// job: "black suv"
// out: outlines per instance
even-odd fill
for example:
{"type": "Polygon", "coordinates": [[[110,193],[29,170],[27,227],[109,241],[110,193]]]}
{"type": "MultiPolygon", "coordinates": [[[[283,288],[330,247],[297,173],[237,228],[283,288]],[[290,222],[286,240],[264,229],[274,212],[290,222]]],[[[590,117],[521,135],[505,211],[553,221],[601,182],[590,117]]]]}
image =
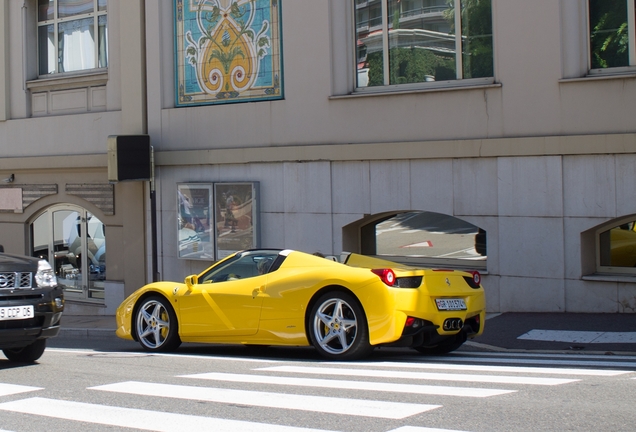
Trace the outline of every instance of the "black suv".
{"type": "Polygon", "coordinates": [[[4,249],[0,244],[0,348],[10,361],[31,363],[39,359],[45,350],[46,339],[57,335],[60,328],[60,321],[64,305],[64,299],[62,289],[57,283],[57,279],[51,267],[47,261],[32,257],[2,253],[4,249]]]}

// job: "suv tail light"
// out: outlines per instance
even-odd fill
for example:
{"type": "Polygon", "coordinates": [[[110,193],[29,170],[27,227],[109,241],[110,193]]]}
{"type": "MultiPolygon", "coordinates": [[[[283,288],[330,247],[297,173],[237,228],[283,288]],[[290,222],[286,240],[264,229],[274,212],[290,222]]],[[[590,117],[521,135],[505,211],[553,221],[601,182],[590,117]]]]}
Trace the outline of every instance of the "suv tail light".
{"type": "Polygon", "coordinates": [[[390,269],[372,269],[371,271],[375,274],[379,276],[383,283],[384,283],[389,286],[394,286],[396,279],[395,273],[390,269]]]}

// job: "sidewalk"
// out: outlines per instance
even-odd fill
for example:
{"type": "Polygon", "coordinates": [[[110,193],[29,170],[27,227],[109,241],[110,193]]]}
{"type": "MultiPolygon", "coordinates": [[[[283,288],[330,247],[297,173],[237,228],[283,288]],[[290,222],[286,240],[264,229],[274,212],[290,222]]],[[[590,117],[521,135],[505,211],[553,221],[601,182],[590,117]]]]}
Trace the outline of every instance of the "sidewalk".
{"type": "MultiPolygon", "coordinates": [[[[464,350],[495,351],[549,351],[605,354],[636,355],[636,314],[587,314],[565,313],[506,313],[502,314],[488,314],[484,334],[477,338],[469,341],[460,349],[464,350]]],[[[114,316],[66,316],[62,317],[62,326],[58,337],[73,338],[115,338],[116,321],[114,316]]]]}
{"type": "Polygon", "coordinates": [[[607,354],[636,355],[636,314],[612,314],[562,313],[505,313],[503,314],[489,314],[483,335],[467,343],[467,347],[475,349],[495,351],[550,351],[607,354]]]}
{"type": "Polygon", "coordinates": [[[115,331],[117,326],[115,316],[82,316],[62,315],[61,328],[58,336],[68,338],[116,338],[115,331]]]}

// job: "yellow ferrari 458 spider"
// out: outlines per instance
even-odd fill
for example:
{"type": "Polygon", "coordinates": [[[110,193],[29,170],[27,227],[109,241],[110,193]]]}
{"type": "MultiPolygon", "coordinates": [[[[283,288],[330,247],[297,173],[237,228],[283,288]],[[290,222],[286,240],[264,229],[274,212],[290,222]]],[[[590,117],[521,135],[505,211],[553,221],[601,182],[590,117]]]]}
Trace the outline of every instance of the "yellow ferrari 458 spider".
{"type": "Polygon", "coordinates": [[[360,359],[370,354],[374,347],[383,345],[411,347],[422,353],[442,354],[455,350],[468,339],[483,334],[485,319],[485,296],[478,273],[436,269],[420,269],[357,254],[344,254],[343,263],[298,251],[286,250],[261,249],[238,252],[216,263],[202,273],[186,277],[184,283],[168,282],[151,283],[137,290],[120,305],[117,311],[117,336],[135,340],[147,351],[168,351],[176,349],[182,342],[301,346],[313,345],[320,354],[329,359],[345,360],[360,359]]]}

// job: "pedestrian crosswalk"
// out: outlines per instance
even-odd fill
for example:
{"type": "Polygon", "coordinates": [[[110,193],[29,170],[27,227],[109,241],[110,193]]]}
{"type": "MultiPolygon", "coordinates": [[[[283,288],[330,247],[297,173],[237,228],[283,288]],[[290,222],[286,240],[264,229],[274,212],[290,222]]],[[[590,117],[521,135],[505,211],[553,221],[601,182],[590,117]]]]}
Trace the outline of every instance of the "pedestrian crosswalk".
{"type": "Polygon", "coordinates": [[[288,372],[303,374],[314,374],[340,376],[377,377],[394,379],[417,380],[456,381],[465,382],[488,383],[522,384],[531,385],[556,385],[565,384],[578,381],[574,379],[547,378],[537,377],[495,375],[457,374],[419,372],[405,371],[383,370],[369,370],[363,369],[341,368],[336,369],[330,368],[294,366],[275,366],[272,367],[258,369],[265,371],[288,372]]]}
{"type": "Polygon", "coordinates": [[[139,429],[144,430],[168,432],[187,431],[248,432],[327,432],[319,429],[300,428],[224,419],[147,410],[135,409],[70,401],[34,397],[0,404],[0,409],[7,411],[51,417],[88,423],[139,429]]]}
{"type": "MultiPolygon", "coordinates": [[[[278,424],[210,415],[196,415],[178,411],[172,403],[148,404],[154,408],[161,405],[161,410],[117,405],[113,403],[92,403],[67,397],[63,398],[47,397],[45,387],[0,382],[0,431],[22,432],[3,424],[2,412],[70,422],[67,430],[78,429],[71,424],[87,424],[155,431],[209,430],[223,432],[313,432],[333,432],[333,427],[315,428],[300,421],[288,421],[304,413],[378,419],[388,422],[396,421],[393,427],[378,429],[379,432],[460,432],[454,428],[440,429],[426,427],[426,416],[448,404],[449,399],[494,398],[549,386],[566,386],[589,379],[610,379],[623,376],[633,383],[636,366],[636,357],[606,361],[599,358],[564,358],[488,356],[477,354],[460,354],[437,359],[430,357],[414,361],[325,362],[259,361],[237,358],[236,363],[245,360],[246,369],[241,373],[211,371],[167,376],[164,382],[125,380],[87,387],[86,391],[95,394],[137,396],[154,402],[180,400],[215,404],[254,407],[288,412],[278,424]],[[610,363],[600,367],[592,367],[601,363],[610,363]],[[397,395],[409,396],[405,400],[397,395]]],[[[24,430],[32,430],[26,424],[24,430]]]]}
{"type": "Polygon", "coordinates": [[[439,405],[400,403],[336,397],[311,396],[295,394],[263,392],[215,388],[209,388],[130,381],[100,386],[91,388],[97,390],[158,397],[195,400],[202,401],[298,410],[335,414],[397,419],[407,417],[440,407],[439,405]]]}
{"type": "Polygon", "coordinates": [[[37,390],[41,390],[43,388],[38,387],[24,386],[20,385],[8,384],[4,384],[0,383],[0,396],[12,395],[14,394],[25,393],[37,390]]]}
{"type": "Polygon", "coordinates": [[[481,398],[515,392],[515,390],[485,389],[481,388],[437,386],[396,383],[392,382],[337,380],[276,376],[245,374],[216,373],[212,372],[192,375],[183,375],[184,378],[188,378],[217,381],[266,384],[275,385],[305,387],[326,388],[344,390],[357,390],[379,392],[402,393],[414,394],[481,398]]]}

